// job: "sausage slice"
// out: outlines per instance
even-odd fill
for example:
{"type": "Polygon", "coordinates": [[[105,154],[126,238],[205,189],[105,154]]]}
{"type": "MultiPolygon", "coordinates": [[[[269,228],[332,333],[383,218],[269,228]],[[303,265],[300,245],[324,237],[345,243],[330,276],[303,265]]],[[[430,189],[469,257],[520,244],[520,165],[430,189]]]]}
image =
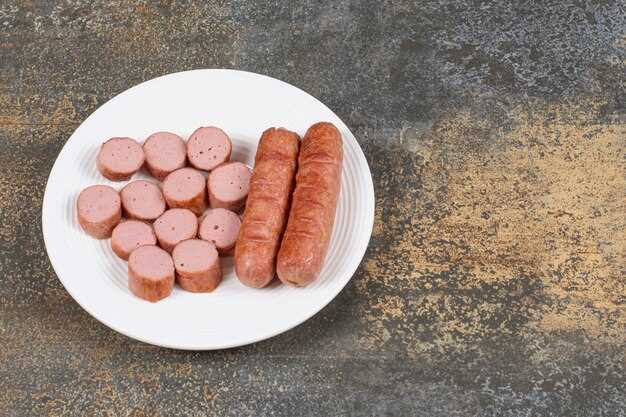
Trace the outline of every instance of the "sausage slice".
{"type": "Polygon", "coordinates": [[[255,157],[255,163],[250,184],[250,189],[239,235],[235,249],[235,271],[240,281],[247,286],[259,288],[268,285],[275,276],[276,257],[287,220],[290,199],[294,184],[300,138],[296,133],[282,128],[271,128],[262,133],[255,157]]]}
{"type": "Polygon", "coordinates": [[[210,204],[212,208],[225,208],[234,211],[238,211],[244,206],[250,187],[250,179],[252,174],[250,168],[241,162],[231,162],[222,165],[214,169],[208,176],[207,185],[210,204]]]}
{"type": "Polygon", "coordinates": [[[97,167],[103,176],[113,181],[123,181],[127,180],[142,167],[145,159],[144,152],[140,144],[131,138],[125,137],[114,137],[103,143],[97,157],[97,167]]]}
{"type": "Polygon", "coordinates": [[[216,127],[199,127],[189,138],[187,144],[187,156],[191,165],[198,169],[209,171],[221,164],[229,160],[232,149],[232,144],[230,139],[224,131],[216,127]]]}
{"type": "Polygon", "coordinates": [[[202,214],[207,207],[206,196],[205,178],[201,172],[192,168],[182,168],[169,174],[165,179],[163,183],[163,192],[169,208],[186,208],[192,211],[198,216],[202,214]]]}
{"type": "Polygon", "coordinates": [[[154,223],[154,229],[160,246],[170,253],[178,243],[185,240],[195,238],[198,230],[198,220],[195,214],[191,211],[187,209],[177,208],[166,210],[154,223]]]}
{"type": "Polygon", "coordinates": [[[111,238],[111,246],[116,255],[122,259],[127,260],[133,250],[141,246],[148,245],[156,245],[156,237],[152,226],[142,221],[134,220],[127,220],[118,224],[113,230],[111,238]]]}
{"type": "Polygon", "coordinates": [[[182,138],[175,134],[168,132],[158,132],[149,136],[142,147],[145,154],[145,159],[146,165],[151,174],[157,179],[162,180],[170,173],[185,166],[186,160],[186,145],[182,138]]]}
{"type": "Polygon", "coordinates": [[[128,183],[121,191],[121,197],[124,210],[128,217],[143,220],[153,220],[159,217],[166,209],[165,201],[162,193],[158,186],[150,181],[142,180],[138,180],[128,183]]]}
{"type": "Polygon", "coordinates": [[[142,246],[134,250],[129,257],[128,268],[129,287],[132,293],[138,297],[151,302],[156,302],[170,295],[172,291],[174,282],[174,265],[171,256],[164,250],[156,246],[148,245],[150,246],[142,246]]]}
{"type": "Polygon", "coordinates": [[[218,286],[222,279],[222,273],[216,248],[212,243],[203,240],[195,239],[180,242],[174,249],[172,254],[176,271],[176,281],[185,290],[193,292],[209,292],[214,290],[218,286]]]}
{"type": "Polygon", "coordinates": [[[341,134],[333,124],[325,122],[319,122],[310,127],[303,139],[298,161],[298,169],[288,222],[277,258],[277,273],[280,280],[285,283],[296,286],[304,286],[316,279],[320,274],[329,244],[334,221],[337,202],[340,190],[343,155],[343,151],[341,134]]]}
{"type": "Polygon", "coordinates": [[[94,185],[86,188],[79,194],[77,201],[78,222],[86,233],[97,239],[105,239],[110,237],[114,228],[119,222],[121,218],[121,200],[117,191],[110,186],[102,185],[94,185]]]}
{"type": "Polygon", "coordinates": [[[216,247],[218,251],[221,255],[227,255],[231,253],[234,248],[237,239],[241,224],[241,220],[237,214],[229,210],[221,208],[207,210],[200,224],[199,231],[199,237],[204,240],[212,242],[216,247]]]}

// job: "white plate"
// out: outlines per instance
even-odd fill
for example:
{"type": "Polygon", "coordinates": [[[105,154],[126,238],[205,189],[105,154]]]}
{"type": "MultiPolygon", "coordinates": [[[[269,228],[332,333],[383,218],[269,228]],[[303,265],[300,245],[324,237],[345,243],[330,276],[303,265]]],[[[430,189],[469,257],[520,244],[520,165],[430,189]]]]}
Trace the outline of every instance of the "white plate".
{"type": "MultiPolygon", "coordinates": [[[[300,89],[278,80],[252,73],[230,70],[197,70],[166,75],[140,84],[118,95],[103,105],[82,123],[64,146],[51,171],[44,196],[42,218],[44,239],[50,260],[59,278],[71,296],[91,315],[112,329],[143,342],[177,349],[206,350],[240,346],[269,338],[295,327],[317,313],[335,297],[348,282],[362,259],[372,231],[374,212],[374,193],[370,170],[357,141],[344,123],[325,105],[300,89]],[[175,288],[171,296],[157,303],[150,303],[133,296],[127,286],[127,264],[115,256],[110,247],[110,240],[93,240],[81,230],[77,221],[75,203],[78,193],[90,184],[109,184],[120,190],[124,183],[109,182],[97,172],[95,161],[100,144],[111,136],[129,136],[141,141],[155,131],[171,131],[186,138],[199,126],[216,125],[225,130],[234,142],[232,158],[252,165],[258,140],[262,131],[271,126],[283,126],[303,135],[308,127],[317,121],[330,121],[340,129],[344,142],[344,162],[342,186],[330,248],[320,278],[308,287],[300,289],[275,284],[265,289],[253,289],[243,286],[235,276],[231,258],[223,258],[224,281],[214,292],[209,294],[194,294],[175,288]]],[[[132,179],[148,177],[141,172],[132,179]]]]}

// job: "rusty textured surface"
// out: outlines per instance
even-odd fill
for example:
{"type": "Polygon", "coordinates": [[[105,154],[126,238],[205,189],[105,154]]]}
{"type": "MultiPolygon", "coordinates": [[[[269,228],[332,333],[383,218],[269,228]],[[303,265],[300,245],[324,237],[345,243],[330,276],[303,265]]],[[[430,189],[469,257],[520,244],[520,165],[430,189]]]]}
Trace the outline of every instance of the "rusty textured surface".
{"type": "Polygon", "coordinates": [[[621,0],[541,2],[409,1],[275,2],[156,2],[3,0],[0,4],[0,383],[0,415],[51,415],[172,416],[176,415],[535,416],[624,416],[626,407],[626,209],[626,7],[621,0]],[[363,148],[373,172],[377,198],[376,225],[367,255],[349,286],[321,313],[295,330],[256,345],[220,352],[192,353],[154,348],[121,336],[94,320],[68,296],[50,267],[41,238],[40,211],[45,182],[57,153],[80,122],[109,98],[139,82],[171,72],[210,67],[236,68],[267,74],[299,86],[325,102],[351,127],[363,148]]]}

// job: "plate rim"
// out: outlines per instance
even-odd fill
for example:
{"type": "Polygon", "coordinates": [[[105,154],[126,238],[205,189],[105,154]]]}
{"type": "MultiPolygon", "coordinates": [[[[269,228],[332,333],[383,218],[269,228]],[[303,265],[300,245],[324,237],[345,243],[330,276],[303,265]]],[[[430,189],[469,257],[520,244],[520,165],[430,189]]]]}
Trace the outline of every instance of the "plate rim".
{"type": "Polygon", "coordinates": [[[93,318],[107,327],[127,337],[150,345],[177,350],[200,351],[222,350],[245,346],[269,339],[286,332],[309,320],[330,304],[352,279],[356,271],[362,262],[370,242],[375,218],[375,192],[371,170],[361,147],[356,138],[345,123],[335,112],[314,96],[298,87],[279,79],[255,72],[223,68],[203,68],[169,73],[143,81],[120,92],[100,105],[87,116],[74,130],[65,142],[57,155],[47,178],[42,203],[41,216],[44,244],[48,258],[57,278],[74,301],[93,318]],[[357,157],[365,162],[364,167],[368,175],[363,175],[365,186],[370,192],[368,206],[372,208],[366,218],[368,225],[367,230],[367,239],[363,239],[362,247],[359,251],[348,271],[349,277],[342,285],[337,286],[335,290],[330,292],[328,297],[319,303],[318,307],[311,309],[303,318],[299,317],[294,321],[265,334],[251,339],[243,343],[218,343],[213,346],[193,346],[158,342],[122,329],[104,318],[99,317],[95,312],[70,290],[59,273],[60,266],[56,263],[60,261],[51,255],[54,251],[49,241],[50,227],[46,218],[45,213],[50,204],[50,182],[54,172],[58,169],[59,161],[69,142],[80,128],[84,124],[100,109],[122,95],[147,83],[160,79],[172,76],[180,76],[195,72],[209,73],[228,72],[233,72],[265,78],[281,83],[306,95],[336,116],[355,139],[357,157]]]}

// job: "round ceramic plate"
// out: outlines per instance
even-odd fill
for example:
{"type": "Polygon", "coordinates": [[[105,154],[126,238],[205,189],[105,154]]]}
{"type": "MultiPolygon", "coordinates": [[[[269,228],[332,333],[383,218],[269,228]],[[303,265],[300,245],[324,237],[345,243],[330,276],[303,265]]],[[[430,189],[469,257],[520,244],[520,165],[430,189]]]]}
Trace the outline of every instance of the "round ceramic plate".
{"type": "MultiPolygon", "coordinates": [[[[206,350],[240,346],[269,338],[295,327],[317,313],[333,299],[349,281],[364,255],[372,230],[374,214],[374,193],[370,170],[358,143],[347,127],[329,108],[307,93],[282,81],[252,73],[230,70],[197,70],[167,75],[142,83],[118,95],[103,105],[81,124],[62,149],[51,171],[44,196],[42,217],[43,233],[48,254],[55,271],[70,295],[93,317],[120,333],[150,344],[179,349],[206,350]],[[120,190],[125,183],[107,181],[96,169],[96,156],[102,142],[113,136],[129,136],[141,141],[155,131],[171,131],[186,139],[198,126],[218,125],[229,134],[233,143],[232,159],[253,165],[258,139],[267,127],[282,126],[303,135],[309,126],[319,121],[330,121],[338,127],[344,139],[344,163],[337,214],[329,250],[320,278],[306,288],[294,288],[275,283],[264,289],[252,289],[240,284],[234,272],[232,258],[222,258],[224,280],[214,292],[203,294],[189,293],[175,286],[171,296],[157,303],[146,302],[134,296],[127,287],[127,263],[116,257],[110,246],[110,240],[96,240],[84,233],[77,222],[76,199],[80,191],[91,184],[108,184],[120,190]]],[[[144,171],[131,179],[149,178],[144,171]]]]}

